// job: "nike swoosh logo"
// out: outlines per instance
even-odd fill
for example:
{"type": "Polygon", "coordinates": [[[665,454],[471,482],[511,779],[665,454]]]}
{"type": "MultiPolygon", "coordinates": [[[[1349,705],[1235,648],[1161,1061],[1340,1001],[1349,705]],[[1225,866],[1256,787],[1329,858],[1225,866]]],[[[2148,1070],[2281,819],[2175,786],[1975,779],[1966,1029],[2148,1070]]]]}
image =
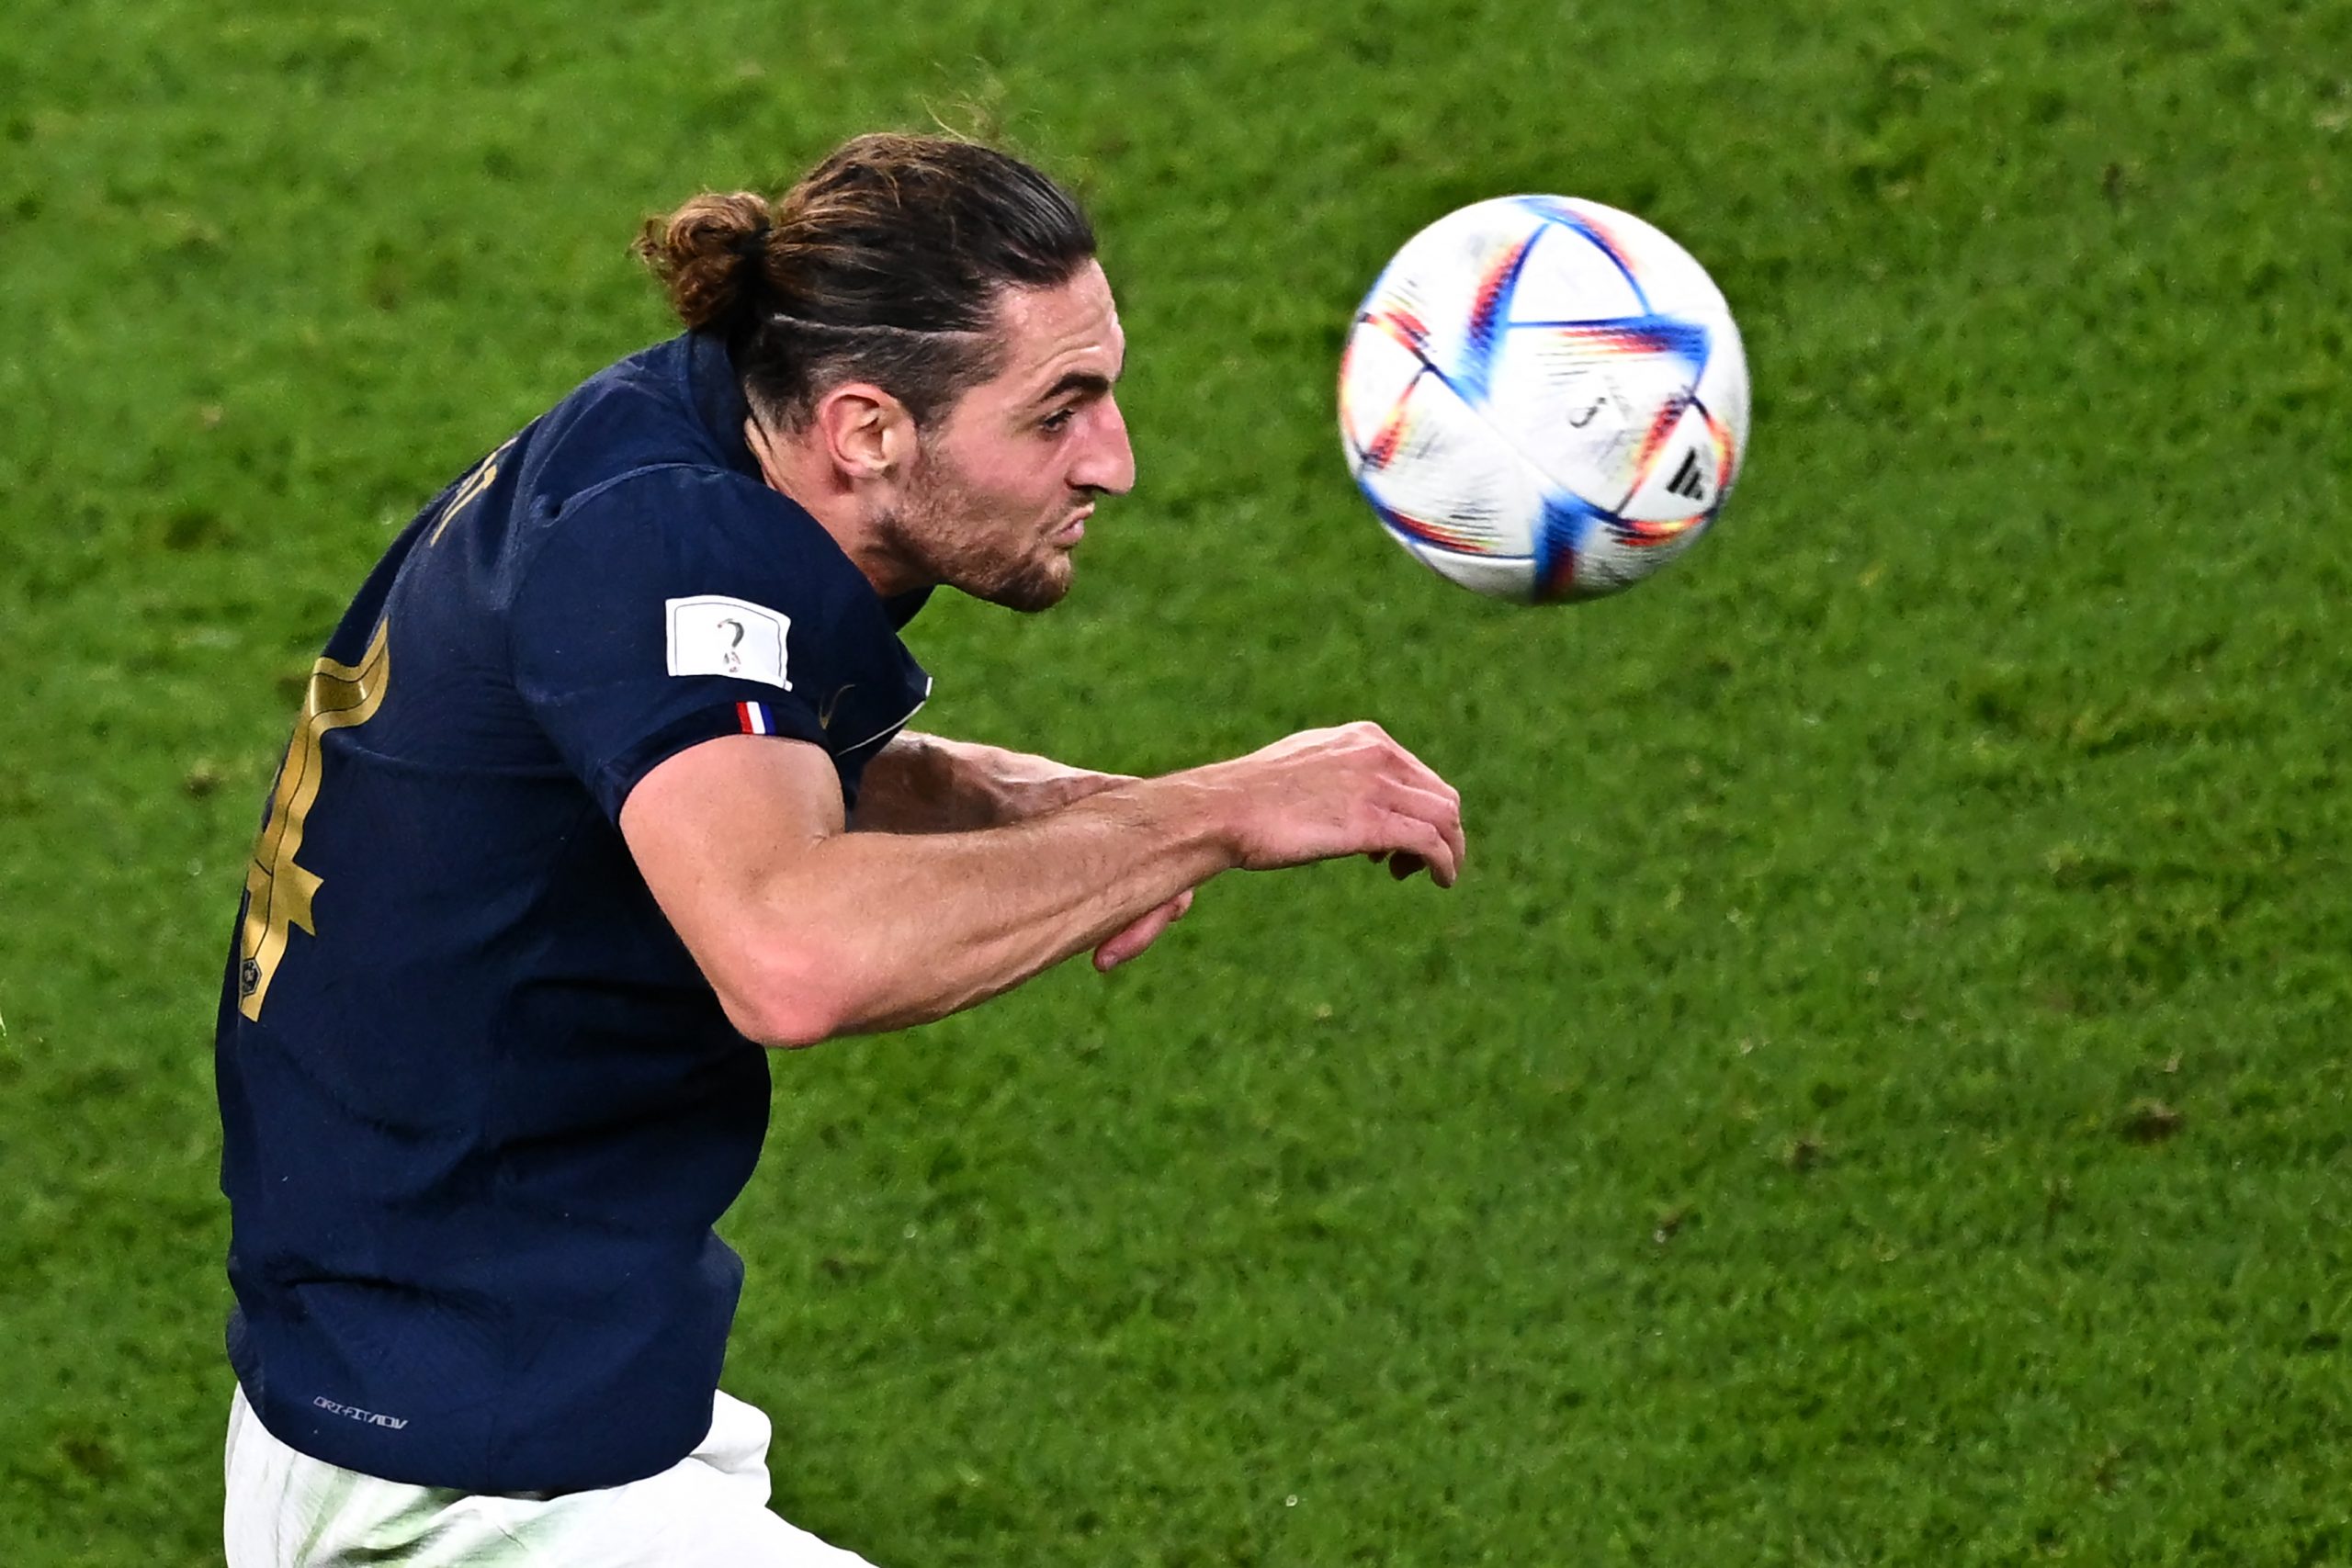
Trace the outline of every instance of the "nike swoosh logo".
{"type": "Polygon", "coordinates": [[[836,690],[820,707],[818,715],[821,728],[830,730],[842,696],[855,686],[856,682],[850,682],[836,690]]]}

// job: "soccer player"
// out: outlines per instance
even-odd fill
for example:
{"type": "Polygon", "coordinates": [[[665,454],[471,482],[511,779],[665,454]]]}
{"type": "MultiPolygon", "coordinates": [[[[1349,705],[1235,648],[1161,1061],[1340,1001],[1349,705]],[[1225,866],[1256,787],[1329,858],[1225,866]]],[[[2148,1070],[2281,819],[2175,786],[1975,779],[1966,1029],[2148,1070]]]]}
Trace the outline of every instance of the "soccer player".
{"type": "Polygon", "coordinates": [[[597,374],[449,486],[390,545],[319,658],[252,857],[216,1043],[235,1298],[226,1536],[232,1568],[503,1562],[617,1568],[857,1563],[767,1511],[766,1418],[718,1389],[741,1265],[711,1229],[751,1175],[767,1120],[767,1048],[915,1025],[976,1004],[1081,951],[1105,969],[1146,950],[1214,875],[1363,853],[1450,886],[1465,852],[1454,790],[1370,724],[1296,734],[1242,758],[1139,781],[907,731],[930,686],[899,634],[940,584],[1025,612],[1057,602],[1099,498],[1129,490],[1135,464],[1114,393],[1125,344],[1087,219],[1046,176],[998,151],[944,139],[868,135],[841,146],[774,206],[752,195],[702,195],[645,230],[639,245],[689,330],[597,374]]]}

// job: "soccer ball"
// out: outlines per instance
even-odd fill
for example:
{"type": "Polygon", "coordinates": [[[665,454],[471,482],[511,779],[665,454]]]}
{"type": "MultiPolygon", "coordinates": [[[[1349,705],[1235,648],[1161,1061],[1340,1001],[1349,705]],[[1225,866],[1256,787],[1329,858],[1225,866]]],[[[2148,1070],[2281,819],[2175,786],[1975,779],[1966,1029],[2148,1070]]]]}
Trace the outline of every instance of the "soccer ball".
{"type": "Polygon", "coordinates": [[[1339,419],[1351,470],[1384,527],[1406,549],[1448,580],[1487,595],[1532,604],[1615,593],[1651,574],[1688,548],[1717,517],[1739,471],[1749,427],[1749,387],[1741,338],[1724,299],[1702,266],[1676,243],[1642,220],[1591,201],[1539,195],[1491,198],[1449,213],[1408,240],[1370,289],[1348,337],[1339,377],[1339,419]]]}

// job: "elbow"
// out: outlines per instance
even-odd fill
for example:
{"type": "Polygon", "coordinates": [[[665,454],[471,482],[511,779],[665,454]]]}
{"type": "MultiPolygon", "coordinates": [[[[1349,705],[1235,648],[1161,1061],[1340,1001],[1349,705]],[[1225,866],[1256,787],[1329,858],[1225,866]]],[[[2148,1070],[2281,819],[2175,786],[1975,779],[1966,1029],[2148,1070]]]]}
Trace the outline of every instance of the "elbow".
{"type": "Polygon", "coordinates": [[[855,1031],[857,1012],[841,967],[814,954],[802,953],[770,957],[747,965],[732,984],[716,987],[722,1008],[737,1031],[757,1044],[773,1049],[802,1049],[855,1031]]]}
{"type": "Polygon", "coordinates": [[[819,1044],[843,1032],[822,1010],[803,1005],[748,1007],[737,1002],[724,1002],[729,1018],[738,1031],[754,1043],[769,1049],[796,1050],[819,1044]]]}

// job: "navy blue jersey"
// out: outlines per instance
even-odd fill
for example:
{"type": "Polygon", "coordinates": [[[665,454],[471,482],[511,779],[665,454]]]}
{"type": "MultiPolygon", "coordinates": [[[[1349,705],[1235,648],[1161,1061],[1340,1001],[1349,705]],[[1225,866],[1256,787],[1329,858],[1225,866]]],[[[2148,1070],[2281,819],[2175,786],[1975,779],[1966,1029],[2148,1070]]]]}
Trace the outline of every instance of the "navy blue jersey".
{"type": "Polygon", "coordinates": [[[664,758],[720,734],[771,733],[823,746],[854,804],[862,766],[920,706],[930,683],[897,635],[921,600],[885,601],[808,513],[764,484],[741,431],[745,409],[722,346],[693,334],[653,347],[599,374],[452,486],[401,533],[366,582],[318,661],[255,847],[219,1013],[217,1066],[232,1224],[231,1360],[263,1423],[286,1443],[324,1461],[394,1481],[491,1492],[578,1490],[628,1482],[673,1464],[705,1436],[742,1270],[711,1227],[749,1179],[767,1122],[765,1054],[737,1032],[636,870],[616,821],[630,788],[664,758]]]}

